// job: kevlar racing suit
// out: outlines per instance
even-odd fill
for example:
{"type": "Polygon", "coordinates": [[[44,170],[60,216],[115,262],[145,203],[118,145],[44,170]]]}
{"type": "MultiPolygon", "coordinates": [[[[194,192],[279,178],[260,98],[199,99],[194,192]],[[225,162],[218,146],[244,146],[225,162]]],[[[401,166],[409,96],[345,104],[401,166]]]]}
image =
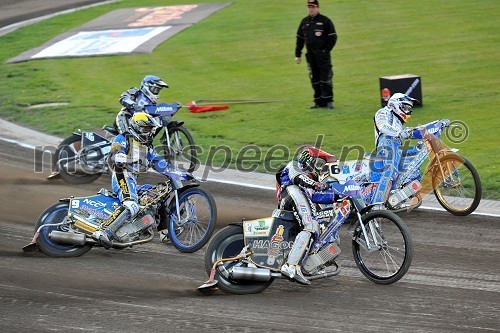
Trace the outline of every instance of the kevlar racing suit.
{"type": "Polygon", "coordinates": [[[305,44],[307,50],[306,57],[311,82],[314,93],[314,99],[315,105],[325,107],[334,100],[333,85],[333,70],[330,53],[337,41],[337,34],[333,22],[327,17],[319,13],[315,16],[306,16],[301,22],[297,31],[295,54],[296,57],[301,57],[302,50],[305,44]]]}
{"type": "MultiPolygon", "coordinates": [[[[402,148],[402,140],[407,139],[422,139],[426,128],[434,126],[435,121],[415,128],[405,127],[403,121],[397,116],[392,111],[387,105],[377,111],[374,118],[376,157],[382,160],[381,165],[378,165],[374,173],[380,175],[380,179],[377,179],[378,184],[372,198],[371,203],[385,203],[391,190],[394,190],[394,186],[399,175],[405,168],[416,154],[423,149],[421,142],[416,145],[404,150],[402,148]]],[[[420,180],[420,170],[416,170],[419,174],[412,178],[420,180]]]]}
{"type": "Polygon", "coordinates": [[[129,120],[132,115],[136,112],[143,111],[146,106],[151,105],[156,105],[156,103],[152,102],[145,94],[136,88],[131,88],[121,94],[119,101],[123,107],[117,115],[115,121],[115,127],[120,134],[125,134],[128,132],[129,120]]]}
{"type": "Polygon", "coordinates": [[[293,210],[295,214],[299,216],[301,224],[302,230],[295,239],[293,246],[288,255],[287,261],[282,267],[281,272],[290,278],[294,278],[299,283],[306,284],[310,283],[302,274],[299,264],[305,253],[308,247],[311,236],[317,237],[319,233],[319,225],[315,217],[316,210],[305,192],[307,191],[324,190],[327,186],[317,181],[317,176],[315,172],[307,172],[298,161],[290,161],[281,172],[280,179],[280,196],[279,209],[293,210]]]}
{"type": "MultiPolygon", "coordinates": [[[[129,135],[126,136],[121,134],[116,136],[111,146],[111,152],[108,158],[108,162],[109,166],[112,171],[111,181],[113,191],[117,194],[121,204],[119,215],[104,231],[106,234],[104,239],[105,247],[110,245],[110,241],[113,237],[115,232],[121,227],[126,220],[134,217],[139,211],[137,177],[139,173],[145,172],[151,167],[156,171],[162,174],[168,175],[168,173],[176,172],[175,167],[170,164],[161,156],[157,154],[152,145],[141,144],[129,135]],[[120,162],[116,162],[119,158],[120,162]]],[[[99,238],[101,234],[97,233],[95,238],[99,238]]],[[[143,185],[146,189],[148,185],[143,185]]]]}

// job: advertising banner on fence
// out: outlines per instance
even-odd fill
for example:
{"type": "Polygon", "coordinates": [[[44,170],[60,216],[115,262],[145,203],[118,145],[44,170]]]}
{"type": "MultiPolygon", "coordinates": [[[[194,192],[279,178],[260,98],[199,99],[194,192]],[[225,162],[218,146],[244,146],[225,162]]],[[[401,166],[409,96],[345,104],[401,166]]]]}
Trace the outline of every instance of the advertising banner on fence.
{"type": "Polygon", "coordinates": [[[144,53],[150,53],[160,44],[174,35],[231,4],[232,3],[206,3],[200,4],[131,8],[115,10],[81,26],[58,36],[38,47],[25,52],[7,61],[7,63],[50,58],[99,56],[144,53]]]}

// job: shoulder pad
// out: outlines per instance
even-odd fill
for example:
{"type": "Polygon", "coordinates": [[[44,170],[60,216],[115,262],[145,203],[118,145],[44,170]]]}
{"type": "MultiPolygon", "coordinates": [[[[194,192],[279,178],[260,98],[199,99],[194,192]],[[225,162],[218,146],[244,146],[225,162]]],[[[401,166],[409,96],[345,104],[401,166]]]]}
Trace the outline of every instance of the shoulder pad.
{"type": "Polygon", "coordinates": [[[133,87],[129,89],[128,88],[127,93],[128,93],[132,95],[137,95],[139,91],[137,88],[133,87]]]}

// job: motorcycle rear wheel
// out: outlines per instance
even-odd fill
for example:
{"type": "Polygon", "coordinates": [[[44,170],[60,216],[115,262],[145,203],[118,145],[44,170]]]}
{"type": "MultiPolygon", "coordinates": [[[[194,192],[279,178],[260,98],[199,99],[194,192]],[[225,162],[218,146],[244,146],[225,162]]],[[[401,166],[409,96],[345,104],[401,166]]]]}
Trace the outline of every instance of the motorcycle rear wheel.
{"type": "Polygon", "coordinates": [[[94,174],[82,172],[78,172],[75,170],[70,170],[71,167],[69,163],[65,162],[64,159],[76,159],[81,151],[81,136],[74,134],[67,138],[60,143],[56,150],[54,158],[54,162],[59,173],[62,179],[67,182],[73,184],[86,184],[91,183],[98,179],[101,175],[101,173],[96,173],[94,174]]]}
{"type": "Polygon", "coordinates": [[[480,179],[478,173],[471,163],[467,160],[458,156],[449,155],[441,159],[441,164],[444,170],[451,170],[450,174],[443,182],[441,170],[437,167],[433,172],[432,178],[433,183],[434,193],[441,206],[454,215],[461,216],[465,216],[471,214],[479,205],[481,198],[482,188],[480,179]]]}
{"type": "MultiPolygon", "coordinates": [[[[224,258],[230,258],[236,256],[240,253],[244,246],[243,230],[241,226],[230,225],[217,232],[211,240],[205,254],[205,268],[209,276],[213,265],[217,260],[224,258]]],[[[228,261],[220,263],[216,268],[215,278],[218,282],[217,287],[224,292],[236,294],[246,294],[259,293],[265,290],[275,280],[272,278],[266,282],[258,281],[234,280],[230,277],[229,269],[239,262],[228,261]]]]}
{"type": "MultiPolygon", "coordinates": [[[[51,227],[42,228],[36,242],[38,247],[42,253],[52,257],[75,257],[80,256],[89,251],[92,247],[92,245],[79,246],[73,245],[65,245],[54,242],[50,239],[50,232],[54,230],[68,232],[68,230],[60,227],[51,227]]],[[[68,215],[69,202],[59,202],[49,207],[41,214],[36,223],[35,228],[35,232],[41,225],[59,223],[68,215]]]]}
{"type": "Polygon", "coordinates": [[[354,259],[358,267],[365,277],[371,281],[378,284],[390,284],[394,283],[403,277],[407,272],[411,264],[413,256],[413,247],[411,237],[408,228],[402,219],[394,213],[390,211],[380,210],[374,210],[361,217],[369,238],[370,244],[374,244],[374,234],[377,241],[380,245],[378,249],[368,251],[355,240],[360,239],[364,241],[364,237],[360,226],[357,227],[353,234],[352,247],[354,259]],[[377,225],[373,235],[368,228],[370,221],[377,225]]]}

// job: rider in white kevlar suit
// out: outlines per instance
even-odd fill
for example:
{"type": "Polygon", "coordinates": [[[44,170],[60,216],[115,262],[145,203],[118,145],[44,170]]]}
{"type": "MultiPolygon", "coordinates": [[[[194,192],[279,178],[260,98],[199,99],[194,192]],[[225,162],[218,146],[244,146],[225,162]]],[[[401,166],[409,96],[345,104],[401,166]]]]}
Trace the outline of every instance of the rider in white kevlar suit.
{"type": "MultiPolygon", "coordinates": [[[[405,157],[409,151],[415,147],[406,150],[402,150],[402,140],[407,139],[422,139],[426,127],[434,122],[414,128],[405,127],[404,125],[412,115],[412,107],[420,101],[401,93],[395,93],[388,101],[387,105],[377,111],[374,118],[375,130],[375,143],[378,157],[382,158],[383,163],[380,167],[381,176],[371,201],[372,204],[379,203],[385,203],[390,192],[395,184],[398,174],[401,170],[402,163],[402,156],[405,157]]],[[[447,118],[439,121],[442,127],[448,126],[450,122],[447,118]]]]}
{"type": "Polygon", "coordinates": [[[280,209],[292,210],[299,216],[301,224],[302,230],[296,237],[292,248],[289,253],[286,263],[281,266],[281,274],[302,284],[310,284],[309,280],[303,276],[300,263],[307,249],[312,236],[317,237],[319,232],[319,226],[315,216],[315,209],[304,192],[308,189],[315,191],[322,191],[327,189],[328,185],[318,182],[318,173],[314,165],[316,161],[312,148],[307,148],[299,156],[298,161],[293,160],[287,164],[281,173],[280,177],[280,209]]]}

